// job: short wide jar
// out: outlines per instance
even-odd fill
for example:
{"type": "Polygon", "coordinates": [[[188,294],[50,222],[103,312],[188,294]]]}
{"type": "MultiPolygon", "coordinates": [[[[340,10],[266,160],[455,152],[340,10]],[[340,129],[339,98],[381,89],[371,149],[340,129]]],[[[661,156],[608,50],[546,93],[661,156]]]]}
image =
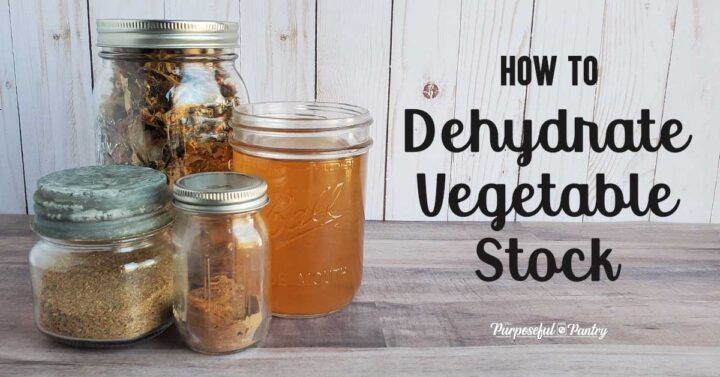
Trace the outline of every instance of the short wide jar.
{"type": "Polygon", "coordinates": [[[187,345],[194,350],[202,353],[215,354],[234,352],[256,345],[266,337],[271,316],[268,305],[270,284],[268,239],[264,222],[259,211],[267,204],[266,183],[258,177],[228,172],[194,174],[178,179],[173,188],[174,204],[177,209],[177,218],[173,230],[173,240],[176,246],[176,296],[174,310],[177,326],[187,345]]]}
{"type": "Polygon", "coordinates": [[[58,171],[40,179],[34,198],[36,215],[31,225],[40,239],[30,252],[30,270],[34,296],[35,318],[37,326],[42,332],[58,340],[75,346],[102,347],[128,345],[159,334],[172,323],[171,309],[173,298],[173,261],[169,230],[172,219],[169,194],[164,174],[149,168],[130,166],[99,166],[58,171]]]}
{"type": "Polygon", "coordinates": [[[233,118],[233,171],[263,176],[267,181],[271,204],[263,211],[269,227],[272,250],[272,309],[274,315],[290,317],[310,317],[324,315],[341,309],[350,304],[361,283],[363,264],[364,218],[364,185],[366,170],[366,154],[372,143],[368,130],[372,120],[367,110],[352,105],[314,102],[277,102],[242,105],[235,107],[233,118]]]}

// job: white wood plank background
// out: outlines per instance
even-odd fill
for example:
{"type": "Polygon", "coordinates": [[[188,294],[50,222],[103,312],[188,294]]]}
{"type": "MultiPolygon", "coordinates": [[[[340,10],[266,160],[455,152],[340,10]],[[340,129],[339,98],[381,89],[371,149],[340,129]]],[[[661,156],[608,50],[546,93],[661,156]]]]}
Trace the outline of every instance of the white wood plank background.
{"type": "MultiPolygon", "coordinates": [[[[677,0],[606,2],[601,49],[598,58],[600,62],[614,61],[619,64],[604,64],[602,74],[598,82],[594,113],[594,120],[600,127],[602,136],[608,123],[617,118],[639,119],[641,109],[649,109],[651,115],[657,119],[657,126],[652,128],[654,138],[658,138],[665,94],[666,81],[673,37],[677,0]]],[[[587,181],[594,188],[596,174],[605,173],[606,181],[618,184],[625,192],[629,192],[629,177],[631,173],[638,173],[641,203],[646,203],[648,193],[653,184],[657,152],[640,151],[635,153],[590,152],[587,181]]],[[[607,220],[598,214],[584,221],[627,221],[638,219],[632,212],[624,212],[607,220]]],[[[677,198],[680,187],[671,184],[677,198]]],[[[635,126],[635,135],[639,134],[640,126],[635,126]]],[[[671,158],[681,158],[687,151],[671,158]]],[[[682,118],[686,122],[691,120],[682,118]]]]}
{"type": "MultiPolygon", "coordinates": [[[[526,92],[525,86],[502,86],[500,80],[500,55],[528,55],[530,48],[531,31],[533,12],[533,2],[529,0],[496,0],[479,2],[473,1],[462,2],[460,41],[455,108],[455,117],[462,120],[465,125],[470,125],[470,113],[472,109],[478,109],[481,118],[493,119],[498,126],[500,138],[504,135],[502,124],[502,119],[511,119],[515,124],[514,130],[520,131],[526,92]]],[[[479,152],[453,154],[450,184],[467,183],[477,193],[481,186],[491,183],[504,184],[509,190],[514,188],[518,181],[517,153],[510,151],[494,152],[487,143],[483,143],[479,152]]],[[[448,220],[490,220],[478,212],[467,218],[458,217],[448,211],[448,220]]],[[[488,208],[494,208],[497,204],[495,198],[489,198],[488,208]]],[[[480,135],[483,140],[488,139],[485,128],[480,135]]],[[[467,207],[476,205],[476,199],[471,199],[467,207]]]]}
{"type": "Polygon", "coordinates": [[[559,188],[570,183],[594,183],[596,173],[605,173],[608,180],[626,187],[629,173],[639,173],[642,194],[654,183],[667,183],[682,203],[675,216],[635,218],[631,213],[608,219],[535,216],[518,221],[623,221],[720,222],[720,192],[716,189],[720,172],[720,129],[714,123],[720,116],[720,54],[716,48],[720,27],[713,16],[720,12],[719,2],[667,0],[592,1],[510,0],[463,1],[459,0],[374,0],[361,2],[349,0],[125,0],[121,1],[77,0],[9,0],[0,6],[0,213],[24,213],[30,210],[37,178],[54,170],[94,163],[91,89],[101,61],[97,56],[95,18],[136,18],[215,19],[240,22],[241,35],[238,65],[253,100],[320,100],[350,102],[369,108],[375,120],[368,172],[366,214],[369,219],[404,220],[487,220],[481,214],[459,219],[444,206],[437,217],[425,218],[417,202],[416,173],[426,173],[430,194],[435,194],[435,174],[447,173],[446,190],[453,184],[468,183],[476,196],[481,185],[492,182],[514,187],[519,183],[538,183],[542,173],[550,173],[559,188]],[[694,139],[689,149],[679,154],[665,152],[626,154],[584,152],[574,154],[535,152],[530,166],[518,168],[515,152],[493,152],[485,143],[478,153],[449,154],[438,141],[425,152],[408,154],[403,149],[405,108],[420,108],[432,114],[438,128],[449,118],[469,120],[471,108],[500,124],[504,119],[542,121],[556,115],[558,108],[568,108],[568,115],[594,120],[604,129],[609,120],[621,117],[638,118],[641,108],[649,108],[658,122],[677,117],[694,139]],[[501,54],[559,55],[555,86],[500,86],[499,66],[501,54]],[[566,55],[596,55],[601,63],[598,85],[571,87],[566,55]],[[434,96],[426,92],[430,87],[438,88],[434,96]]]}
{"type": "Polygon", "coordinates": [[[655,181],[665,183],[671,186],[682,201],[678,212],[672,217],[650,219],[661,221],[704,222],[709,220],[720,222],[720,201],[713,203],[713,198],[720,198],[717,193],[718,167],[718,159],[720,155],[720,128],[717,123],[720,115],[720,84],[715,67],[720,66],[720,52],[716,46],[720,35],[720,25],[715,17],[720,11],[720,1],[698,2],[679,1],[672,54],[670,65],[663,117],[665,119],[675,118],[683,121],[686,132],[694,134],[692,142],[687,150],[679,154],[674,154],[661,151],[658,156],[655,181]]]}
{"type": "Polygon", "coordinates": [[[23,171],[21,140],[16,85],[15,64],[12,52],[12,33],[10,20],[9,3],[3,1],[0,5],[0,49],[3,53],[0,57],[0,210],[11,213],[26,213],[25,182],[23,171]]]}
{"type": "Polygon", "coordinates": [[[13,40],[12,53],[15,64],[18,110],[22,137],[21,144],[22,148],[27,202],[31,203],[38,179],[51,172],[70,167],[93,164],[95,160],[95,134],[91,118],[92,106],[92,79],[87,0],[52,1],[9,1],[13,40]]]}
{"type": "Polygon", "coordinates": [[[374,117],[372,136],[374,144],[369,153],[367,179],[366,218],[383,219],[385,180],[385,162],[386,148],[389,70],[392,0],[382,0],[359,1],[351,0],[318,0],[317,17],[317,63],[316,67],[317,99],[321,101],[335,101],[355,104],[367,108],[374,117]]]}
{"type": "MultiPolygon", "coordinates": [[[[532,55],[544,54],[565,57],[570,55],[599,56],[604,16],[604,0],[580,2],[571,0],[536,0],[533,22],[532,55]],[[566,35],[571,37],[558,39],[557,35],[566,35]]],[[[551,86],[541,86],[534,84],[528,87],[524,119],[540,120],[555,118],[558,114],[558,109],[568,109],[568,116],[581,116],[586,119],[593,119],[593,107],[597,86],[571,86],[571,67],[565,59],[558,62],[555,83],[551,86]]],[[[519,169],[521,183],[539,184],[543,173],[548,173],[560,188],[572,183],[586,183],[589,155],[587,148],[589,144],[584,142],[584,152],[572,153],[551,153],[541,150],[534,154],[532,164],[519,169]]],[[[573,217],[563,214],[553,218],[542,213],[529,218],[517,217],[522,221],[582,221],[582,217],[573,217]]],[[[560,203],[561,195],[555,191],[550,199],[554,208],[560,203]]],[[[535,206],[540,202],[539,196],[528,202],[535,206]]],[[[578,199],[574,196],[571,201],[574,209],[577,204],[578,199]]],[[[574,138],[574,130],[569,128],[568,138],[574,138]]],[[[533,136],[537,137],[539,129],[535,127],[533,136]]]]}
{"type": "MultiPolygon", "coordinates": [[[[413,108],[423,109],[436,120],[453,119],[455,99],[461,12],[461,0],[424,0],[420,1],[395,0],[393,14],[392,58],[391,65],[389,122],[386,182],[386,199],[385,218],[389,220],[443,220],[447,218],[447,203],[443,203],[443,208],[437,217],[429,218],[424,216],[418,203],[416,185],[416,173],[421,172],[426,174],[430,205],[433,201],[437,174],[451,172],[451,157],[438,142],[421,153],[404,153],[404,109],[413,108]],[[437,86],[437,95],[433,98],[424,97],[424,87],[437,86]]],[[[422,126],[416,126],[416,143],[425,135],[422,126]]]]}
{"type": "Polygon", "coordinates": [[[293,1],[289,0],[269,1],[251,0],[239,2],[241,7],[240,34],[240,69],[248,88],[252,101],[289,100],[313,100],[315,95],[315,10],[316,4],[314,0],[293,1]]]}

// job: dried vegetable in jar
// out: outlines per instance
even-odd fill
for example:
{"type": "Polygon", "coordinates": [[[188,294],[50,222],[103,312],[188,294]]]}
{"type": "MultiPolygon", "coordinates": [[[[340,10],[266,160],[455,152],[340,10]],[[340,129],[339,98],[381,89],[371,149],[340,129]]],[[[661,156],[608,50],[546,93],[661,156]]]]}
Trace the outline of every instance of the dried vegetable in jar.
{"type": "Polygon", "coordinates": [[[98,20],[100,54],[103,64],[96,91],[99,159],[104,164],[129,164],[149,167],[165,172],[171,183],[182,176],[198,172],[227,171],[233,154],[227,142],[233,106],[247,102],[247,91],[234,65],[237,56],[233,49],[237,43],[237,24],[225,22],[122,20],[98,20]]]}

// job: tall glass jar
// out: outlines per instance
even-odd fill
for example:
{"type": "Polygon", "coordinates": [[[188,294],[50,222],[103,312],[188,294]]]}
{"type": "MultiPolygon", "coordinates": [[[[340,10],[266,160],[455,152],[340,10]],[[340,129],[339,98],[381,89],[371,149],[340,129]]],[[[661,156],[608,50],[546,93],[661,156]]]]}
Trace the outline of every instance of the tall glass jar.
{"type": "Polygon", "coordinates": [[[189,347],[201,353],[218,354],[238,351],[257,344],[267,335],[270,317],[269,304],[270,274],[268,239],[265,225],[259,211],[267,204],[266,183],[258,177],[234,173],[198,173],[178,179],[173,187],[174,203],[177,210],[177,217],[173,232],[173,239],[176,246],[176,294],[174,313],[179,330],[189,347]]]}
{"type": "Polygon", "coordinates": [[[197,172],[228,171],[231,152],[228,142],[229,123],[234,105],[248,102],[248,94],[244,83],[235,67],[238,24],[230,22],[152,20],[106,20],[97,20],[98,43],[102,65],[95,83],[96,120],[98,155],[100,164],[129,164],[149,167],[165,172],[171,184],[179,177],[197,172]]]}
{"type": "Polygon", "coordinates": [[[36,215],[31,226],[41,239],[30,251],[30,268],[34,297],[36,326],[44,333],[60,341],[78,346],[99,347],[126,345],[146,339],[160,333],[171,324],[171,309],[173,298],[173,259],[169,230],[172,216],[165,175],[151,169],[131,166],[101,166],[58,171],[40,179],[34,198],[36,215]]]}
{"type": "Polygon", "coordinates": [[[268,182],[268,194],[273,202],[263,211],[269,225],[272,250],[272,310],[275,315],[293,317],[310,317],[327,314],[343,308],[351,302],[360,285],[363,266],[364,217],[364,187],[367,152],[373,142],[368,134],[372,120],[367,110],[354,106],[343,104],[311,102],[279,102],[250,104],[236,107],[233,119],[233,171],[263,176],[268,182]]]}

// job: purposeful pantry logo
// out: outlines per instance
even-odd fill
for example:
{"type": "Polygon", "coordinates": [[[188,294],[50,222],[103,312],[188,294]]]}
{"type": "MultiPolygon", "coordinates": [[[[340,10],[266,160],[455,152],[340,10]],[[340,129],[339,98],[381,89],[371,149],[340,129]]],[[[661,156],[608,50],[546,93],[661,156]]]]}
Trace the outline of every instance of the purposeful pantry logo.
{"type": "Polygon", "coordinates": [[[592,325],[586,324],[561,322],[541,323],[537,325],[515,325],[505,322],[494,322],[489,325],[495,337],[512,339],[531,338],[541,340],[545,338],[590,338],[600,340],[604,340],[608,333],[608,328],[599,326],[594,323],[592,325]]]}

